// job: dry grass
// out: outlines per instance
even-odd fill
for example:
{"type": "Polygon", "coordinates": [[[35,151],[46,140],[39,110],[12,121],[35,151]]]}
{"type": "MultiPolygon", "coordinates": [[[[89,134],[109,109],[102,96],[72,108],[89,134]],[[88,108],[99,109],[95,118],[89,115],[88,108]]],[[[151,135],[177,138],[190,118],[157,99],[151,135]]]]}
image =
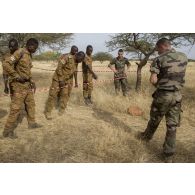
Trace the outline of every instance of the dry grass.
{"type": "MultiPolygon", "coordinates": [[[[143,131],[147,124],[151,101],[151,94],[153,90],[148,81],[149,76],[148,67],[145,67],[143,71],[143,88],[141,93],[137,94],[134,89],[136,76],[135,72],[130,73],[129,78],[129,83],[132,88],[129,99],[121,96],[115,97],[113,83],[105,83],[95,87],[93,95],[94,103],[94,108],[84,106],[82,95],[82,88],[74,89],[65,115],[60,118],[55,109],[53,113],[55,119],[51,121],[47,121],[44,117],[43,113],[45,101],[47,97],[48,93],[39,92],[35,95],[36,105],[37,121],[45,126],[40,129],[31,131],[27,129],[27,122],[25,118],[23,122],[16,130],[18,137],[18,140],[0,139],[0,162],[163,162],[159,155],[161,152],[165,134],[165,123],[163,121],[153,139],[149,144],[144,144],[135,138],[136,131],[143,131]],[[144,115],[140,117],[131,116],[126,113],[127,108],[132,105],[136,105],[140,107],[144,110],[144,115]]],[[[195,64],[190,63],[188,67],[186,78],[186,86],[183,91],[184,95],[183,106],[183,118],[181,127],[178,129],[177,140],[177,149],[176,162],[195,162],[195,146],[194,142],[195,138],[195,78],[195,64]]],[[[48,87],[51,81],[52,72],[42,71],[33,68],[33,74],[39,88],[48,87]]],[[[9,97],[0,97],[0,134],[2,133],[9,109],[9,105],[10,101],[9,97]]],[[[35,62],[34,66],[40,68],[55,69],[55,63],[39,62],[35,62]]],[[[99,73],[99,79],[108,79],[113,77],[112,73],[99,73]]],[[[101,68],[96,67],[95,70],[107,70],[106,65],[104,61],[101,68]]],[[[137,70],[134,64],[131,70],[137,70]]],[[[78,76],[81,84],[81,75],[78,76]]]]}

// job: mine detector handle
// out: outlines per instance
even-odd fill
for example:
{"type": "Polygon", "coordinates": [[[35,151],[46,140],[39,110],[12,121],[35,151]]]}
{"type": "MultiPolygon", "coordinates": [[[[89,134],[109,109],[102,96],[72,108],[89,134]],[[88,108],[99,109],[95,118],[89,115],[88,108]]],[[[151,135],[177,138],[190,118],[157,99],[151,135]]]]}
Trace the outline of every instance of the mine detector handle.
{"type": "Polygon", "coordinates": [[[97,75],[96,75],[89,65],[86,64],[86,66],[91,74],[92,74],[93,77],[96,81],[98,79],[97,75]]]}

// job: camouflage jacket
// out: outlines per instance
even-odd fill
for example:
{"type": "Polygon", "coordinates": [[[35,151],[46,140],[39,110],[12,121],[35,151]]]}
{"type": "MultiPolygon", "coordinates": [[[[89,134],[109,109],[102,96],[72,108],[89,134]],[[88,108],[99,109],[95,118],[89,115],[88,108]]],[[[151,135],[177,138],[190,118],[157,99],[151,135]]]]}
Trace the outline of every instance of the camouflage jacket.
{"type": "MultiPolygon", "coordinates": [[[[124,76],[125,69],[125,65],[127,65],[128,68],[130,65],[131,65],[127,58],[124,57],[123,59],[120,59],[117,57],[113,59],[108,66],[111,67],[113,64],[115,67],[115,68],[118,72],[118,76],[124,76]]],[[[116,74],[115,76],[117,76],[116,74]]]]}
{"type": "Polygon", "coordinates": [[[151,73],[156,73],[158,76],[157,88],[170,91],[179,90],[183,87],[183,85],[185,82],[185,77],[186,67],[188,62],[188,58],[187,57],[184,53],[178,52],[173,49],[169,51],[168,51],[154,59],[153,64],[152,62],[151,67],[150,69],[151,73]]]}
{"type": "Polygon", "coordinates": [[[73,78],[73,75],[74,73],[77,69],[77,63],[75,61],[75,56],[74,56],[70,54],[64,54],[59,58],[58,63],[58,65],[53,76],[53,79],[57,81],[65,81],[65,82],[73,78]]]}
{"type": "Polygon", "coordinates": [[[32,75],[31,76],[32,61],[32,57],[28,50],[25,48],[21,48],[17,50],[8,58],[6,58],[3,64],[3,67],[6,72],[7,72],[11,82],[12,79],[18,78],[22,78],[21,77],[28,80],[31,79],[32,75]]]}
{"type": "Polygon", "coordinates": [[[91,74],[87,66],[86,65],[90,66],[88,67],[92,69],[92,56],[88,56],[86,53],[84,61],[82,63],[82,70],[83,74],[91,74]]]}
{"type": "Polygon", "coordinates": [[[3,54],[2,60],[3,74],[9,75],[8,74],[5,69],[4,66],[5,61],[9,59],[10,58],[12,54],[9,52],[7,52],[7,54],[6,52],[4,56],[3,54]]]}

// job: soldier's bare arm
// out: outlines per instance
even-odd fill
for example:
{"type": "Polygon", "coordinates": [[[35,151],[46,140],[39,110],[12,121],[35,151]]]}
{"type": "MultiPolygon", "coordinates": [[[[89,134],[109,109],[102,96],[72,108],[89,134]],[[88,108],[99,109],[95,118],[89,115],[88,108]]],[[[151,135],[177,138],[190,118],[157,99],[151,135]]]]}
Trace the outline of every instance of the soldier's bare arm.
{"type": "Polygon", "coordinates": [[[150,80],[151,84],[153,84],[155,86],[156,85],[158,81],[157,74],[155,73],[151,73],[150,80]]]}
{"type": "Polygon", "coordinates": [[[154,59],[151,65],[150,70],[151,74],[150,79],[150,83],[154,85],[155,87],[158,81],[158,75],[160,72],[160,62],[158,58],[157,58],[155,59],[154,59]]]}
{"type": "Polygon", "coordinates": [[[117,70],[115,68],[115,60],[113,60],[109,62],[111,63],[107,66],[115,73],[117,73],[117,70]]]}

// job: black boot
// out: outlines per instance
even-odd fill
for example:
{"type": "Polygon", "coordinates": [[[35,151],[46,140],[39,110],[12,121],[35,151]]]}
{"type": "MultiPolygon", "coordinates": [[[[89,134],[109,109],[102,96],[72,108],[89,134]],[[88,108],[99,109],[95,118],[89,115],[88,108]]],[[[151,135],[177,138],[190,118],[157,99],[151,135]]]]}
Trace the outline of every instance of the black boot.
{"type": "Polygon", "coordinates": [[[174,153],[164,153],[162,154],[163,160],[165,163],[173,163],[174,161],[174,153]]]}
{"type": "Polygon", "coordinates": [[[137,139],[138,139],[142,141],[149,142],[151,138],[148,137],[145,132],[138,132],[137,137],[136,135],[137,139]]]}
{"type": "Polygon", "coordinates": [[[84,102],[87,106],[90,105],[89,99],[88,98],[84,98],[84,102]]]}
{"type": "Polygon", "coordinates": [[[12,131],[14,130],[4,130],[3,135],[4,139],[5,138],[15,139],[18,138],[14,132],[12,131]]]}
{"type": "Polygon", "coordinates": [[[37,123],[31,123],[33,124],[28,124],[28,129],[30,129],[41,128],[43,126],[37,123]]]}
{"type": "Polygon", "coordinates": [[[89,104],[93,104],[93,102],[91,98],[91,96],[89,96],[88,99],[89,104]]]}

